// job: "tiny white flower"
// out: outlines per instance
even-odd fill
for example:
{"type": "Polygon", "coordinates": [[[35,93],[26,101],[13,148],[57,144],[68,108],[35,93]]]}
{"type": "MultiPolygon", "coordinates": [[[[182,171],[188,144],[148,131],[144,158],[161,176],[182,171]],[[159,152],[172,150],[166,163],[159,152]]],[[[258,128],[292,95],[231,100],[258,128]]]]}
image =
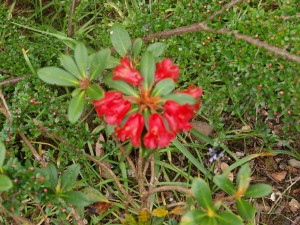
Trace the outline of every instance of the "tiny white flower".
{"type": "Polygon", "coordinates": [[[113,31],[110,31],[110,35],[114,34],[113,33],[113,31]]]}

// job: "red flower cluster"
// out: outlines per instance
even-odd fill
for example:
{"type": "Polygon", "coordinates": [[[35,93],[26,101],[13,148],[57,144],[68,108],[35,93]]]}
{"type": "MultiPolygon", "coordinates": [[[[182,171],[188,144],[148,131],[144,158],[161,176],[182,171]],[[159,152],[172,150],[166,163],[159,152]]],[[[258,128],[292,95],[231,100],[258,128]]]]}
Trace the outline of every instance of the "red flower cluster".
{"type": "Polygon", "coordinates": [[[141,146],[143,142],[145,147],[152,149],[167,147],[175,137],[177,132],[184,130],[188,130],[193,127],[189,122],[194,115],[194,111],[199,109],[201,102],[199,98],[202,94],[202,90],[198,87],[191,85],[188,89],[180,91],[176,91],[175,94],[180,94],[187,95],[194,100],[194,104],[180,104],[175,100],[165,99],[155,96],[151,96],[152,87],[155,87],[155,84],[165,79],[170,78],[176,83],[179,75],[179,69],[177,65],[172,63],[171,59],[164,59],[160,62],[156,63],[156,69],[153,84],[150,85],[150,90],[144,90],[143,85],[143,77],[138,70],[135,69],[128,58],[124,56],[119,65],[114,68],[112,79],[125,81],[134,87],[138,86],[140,97],[132,96],[125,96],[120,92],[106,92],[104,98],[93,102],[97,113],[99,117],[105,116],[106,122],[111,125],[116,125],[115,130],[116,135],[123,141],[127,139],[131,139],[132,145],[136,147],[141,146]],[[150,116],[146,113],[150,111],[150,116]],[[136,105],[139,107],[132,107],[136,105]]]}

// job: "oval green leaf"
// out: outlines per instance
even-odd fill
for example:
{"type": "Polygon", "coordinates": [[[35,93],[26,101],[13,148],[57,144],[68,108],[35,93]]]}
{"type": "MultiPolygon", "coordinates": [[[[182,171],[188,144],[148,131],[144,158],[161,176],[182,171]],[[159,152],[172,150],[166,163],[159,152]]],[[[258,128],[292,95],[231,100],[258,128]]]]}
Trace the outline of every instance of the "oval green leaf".
{"type": "Polygon", "coordinates": [[[199,209],[196,209],[188,212],[182,217],[180,225],[189,225],[202,224],[203,219],[208,216],[207,215],[207,214],[199,209]]]}
{"type": "Polygon", "coordinates": [[[79,70],[81,74],[81,77],[85,77],[86,76],[86,72],[88,68],[88,54],[87,49],[83,43],[80,43],[75,46],[74,54],[75,58],[75,61],[79,70]]]}
{"type": "Polygon", "coordinates": [[[10,178],[3,174],[1,174],[0,177],[0,191],[6,191],[12,188],[13,186],[13,184],[10,178]]]}
{"type": "Polygon", "coordinates": [[[104,97],[104,92],[102,88],[97,84],[94,84],[90,85],[87,89],[87,93],[90,99],[93,100],[98,100],[104,97]]]}
{"type": "Polygon", "coordinates": [[[158,42],[157,42],[155,43],[154,43],[148,46],[148,49],[147,47],[146,51],[151,52],[152,52],[152,53],[155,57],[159,57],[164,52],[166,45],[166,44],[158,42]]]}
{"type": "Polygon", "coordinates": [[[223,175],[218,175],[213,178],[214,183],[225,192],[230,195],[234,194],[236,192],[235,188],[233,184],[229,179],[227,176],[223,175]]]}
{"type": "Polygon", "coordinates": [[[203,208],[208,209],[212,208],[212,194],[209,186],[207,182],[200,178],[197,178],[193,181],[191,190],[194,196],[198,202],[203,208]]]}
{"type": "Polygon", "coordinates": [[[88,197],[83,193],[78,191],[71,191],[64,193],[62,197],[64,200],[73,205],[79,207],[85,207],[91,204],[92,203],[88,197]]]}
{"type": "Polygon", "coordinates": [[[229,211],[222,211],[224,212],[220,212],[217,214],[217,218],[218,224],[223,225],[243,225],[242,219],[238,216],[229,211]]]}
{"type": "Polygon", "coordinates": [[[140,54],[143,43],[142,39],[141,38],[137,38],[134,42],[132,49],[132,52],[135,59],[139,54],[140,54]]]}
{"type": "Polygon", "coordinates": [[[252,198],[260,198],[269,195],[272,191],[272,187],[270,185],[264,184],[253,184],[255,185],[250,185],[244,195],[247,197],[252,198]]]}
{"type": "Polygon", "coordinates": [[[106,66],[107,69],[112,69],[116,67],[116,66],[120,64],[120,60],[116,58],[115,58],[112,56],[110,56],[108,60],[108,62],[106,66]]]}
{"type": "Polygon", "coordinates": [[[106,76],[104,79],[104,81],[108,86],[121,92],[127,95],[135,96],[137,97],[139,96],[137,92],[132,88],[132,86],[125,82],[120,80],[112,80],[112,76],[106,76]]]}
{"type": "Polygon", "coordinates": [[[57,67],[45,67],[43,68],[39,69],[37,73],[40,79],[47,83],[62,86],[75,86],[79,84],[79,82],[73,75],[66,71],[57,67]]]}
{"type": "Polygon", "coordinates": [[[250,183],[251,170],[248,163],[247,163],[243,165],[242,165],[237,175],[237,181],[238,189],[247,191],[246,190],[248,187],[250,183]]]}
{"type": "Polygon", "coordinates": [[[75,123],[80,117],[83,111],[84,107],[84,102],[85,92],[83,91],[76,96],[72,98],[69,104],[68,113],[68,118],[71,123],[75,123]]]}
{"type": "Polygon", "coordinates": [[[155,64],[155,60],[153,54],[150,52],[145,52],[141,59],[140,71],[143,77],[144,81],[144,90],[147,91],[150,87],[152,83],[154,80],[155,68],[156,70],[155,64]]]}
{"type": "Polygon", "coordinates": [[[58,183],[58,172],[55,165],[52,163],[48,163],[47,168],[47,174],[49,177],[49,182],[51,186],[49,187],[54,191],[55,191],[58,183]]]}
{"type": "Polygon", "coordinates": [[[164,96],[171,93],[175,88],[175,83],[172,79],[168,78],[160,81],[156,84],[152,92],[152,96],[156,97],[159,96],[164,96]]]}
{"type": "Polygon", "coordinates": [[[255,209],[249,202],[244,200],[240,198],[238,200],[237,198],[236,204],[238,211],[242,218],[248,221],[253,221],[255,217],[255,209]]]}
{"type": "Polygon", "coordinates": [[[83,77],[78,68],[74,60],[71,56],[67,55],[61,55],[59,58],[62,66],[70,73],[79,79],[81,79],[83,77]]]}
{"type": "Polygon", "coordinates": [[[5,146],[3,142],[0,142],[0,169],[2,167],[5,159],[6,154],[6,150],[5,146]]]}
{"type": "Polygon", "coordinates": [[[186,94],[182,94],[176,93],[178,94],[172,94],[164,96],[163,99],[176,101],[177,103],[182,105],[184,104],[188,104],[192,105],[196,104],[197,101],[190,95],[186,94]]]}
{"type": "Polygon", "coordinates": [[[129,35],[123,25],[116,23],[111,27],[110,38],[113,46],[119,55],[123,57],[124,56],[125,56],[127,52],[131,47],[131,40],[129,35]]]}
{"type": "Polygon", "coordinates": [[[90,61],[89,63],[90,71],[90,79],[92,80],[97,78],[101,76],[105,68],[107,68],[107,66],[110,56],[111,52],[110,49],[104,49],[96,53],[89,57],[90,61]]]}
{"type": "Polygon", "coordinates": [[[61,177],[61,187],[62,191],[67,191],[71,189],[75,186],[76,181],[80,171],[80,165],[78,164],[74,164],[70,166],[64,171],[64,172],[61,177]]]}

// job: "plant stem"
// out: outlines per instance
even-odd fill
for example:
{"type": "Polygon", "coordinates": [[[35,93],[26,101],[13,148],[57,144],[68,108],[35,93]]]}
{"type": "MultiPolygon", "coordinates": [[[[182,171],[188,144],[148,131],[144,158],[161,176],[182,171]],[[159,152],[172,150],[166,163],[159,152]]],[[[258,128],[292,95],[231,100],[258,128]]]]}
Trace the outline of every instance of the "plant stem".
{"type": "Polygon", "coordinates": [[[160,192],[169,191],[177,191],[186,193],[187,195],[191,195],[192,197],[192,193],[191,190],[180,186],[163,186],[155,188],[150,191],[150,190],[146,193],[144,194],[148,196],[149,195],[160,192]]]}
{"type": "Polygon", "coordinates": [[[136,172],[137,172],[137,178],[139,189],[140,196],[141,200],[141,209],[146,208],[147,204],[147,195],[143,194],[145,193],[145,178],[143,172],[143,161],[144,163],[143,156],[143,150],[141,146],[139,150],[139,155],[138,160],[136,172]]]}
{"type": "Polygon", "coordinates": [[[129,155],[121,144],[119,140],[114,133],[113,135],[112,133],[112,137],[119,147],[119,149],[123,155],[124,155],[132,170],[135,178],[137,179],[136,170],[135,166],[132,159],[131,159],[129,155]]]}

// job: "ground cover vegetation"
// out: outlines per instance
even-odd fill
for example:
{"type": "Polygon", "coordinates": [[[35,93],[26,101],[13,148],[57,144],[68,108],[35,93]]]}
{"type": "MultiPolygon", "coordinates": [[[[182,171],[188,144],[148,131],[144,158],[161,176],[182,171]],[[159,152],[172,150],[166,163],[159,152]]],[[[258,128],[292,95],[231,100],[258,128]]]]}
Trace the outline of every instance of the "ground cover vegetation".
{"type": "Polygon", "coordinates": [[[286,224],[295,225],[300,222],[299,174],[300,146],[299,126],[300,104],[299,78],[300,66],[300,5],[298,1],[274,0],[225,1],[171,0],[78,1],[34,0],[30,1],[2,1],[0,5],[0,163],[0,224],[196,224],[286,224]]]}

